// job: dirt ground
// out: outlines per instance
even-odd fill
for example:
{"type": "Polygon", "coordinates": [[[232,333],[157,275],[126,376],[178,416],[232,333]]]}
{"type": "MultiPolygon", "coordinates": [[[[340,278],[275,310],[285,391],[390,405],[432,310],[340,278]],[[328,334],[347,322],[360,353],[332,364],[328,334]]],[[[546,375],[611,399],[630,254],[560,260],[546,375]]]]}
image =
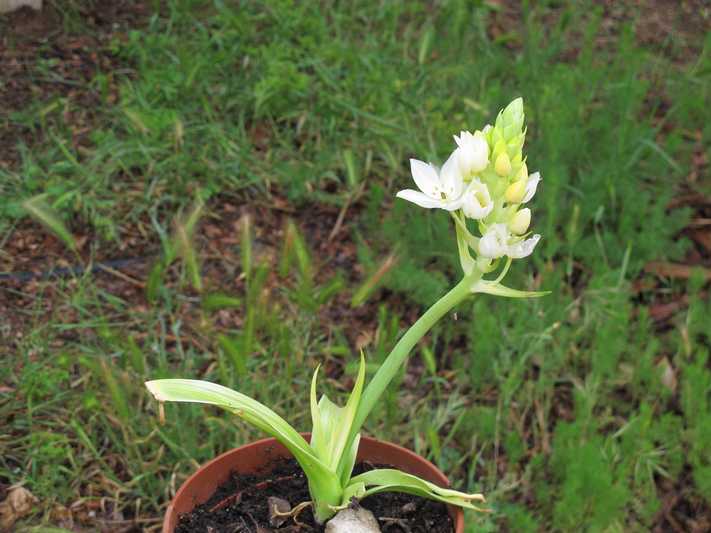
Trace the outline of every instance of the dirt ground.
{"type": "MultiPolygon", "coordinates": [[[[0,19],[0,167],[17,170],[23,161],[19,144],[28,147],[43,145],[42,109],[50,105],[64,106],[64,121],[71,126],[73,147],[79,150],[89,142],[88,135],[98,118],[96,108],[118,100],[118,82],[122,77],[135,75],[130,64],[112,54],[110,44],[113,39],[124,39],[129,29],[143,26],[151,12],[146,2],[100,0],[79,12],[90,31],[73,34],[70,21],[50,5],[39,14],[26,8],[0,19]],[[99,72],[109,77],[109,96],[102,96],[87,83],[99,72]],[[11,118],[14,113],[37,112],[37,122],[31,127],[20,125],[11,118]]],[[[256,203],[248,209],[219,196],[211,205],[212,218],[200,226],[197,242],[205,257],[206,279],[227,280],[226,291],[243,289],[232,265],[240,263],[234,255],[235,235],[245,214],[259,222],[254,232],[259,251],[267,257],[276,254],[287,218],[294,218],[325,266],[318,274],[327,280],[336,268],[347,272],[353,282],[363,274],[357,263],[355,249],[347,226],[341,227],[336,239],[330,237],[340,214],[338,209],[322,206],[305,216],[293,211],[277,192],[270,205],[256,203]]],[[[661,331],[689,303],[685,295],[661,290],[656,278],[688,279],[694,267],[704,269],[711,280],[711,198],[691,192],[691,186],[708,179],[709,166],[699,132],[688,132],[696,144],[692,171],[687,177],[689,190],[681,192],[668,209],[686,208],[692,212],[691,221],[683,233],[694,242],[683,263],[648,263],[645,275],[634,284],[641,304],[646,305],[661,331]]],[[[708,1],[658,1],[618,2],[601,0],[596,2],[604,19],[600,47],[610,46],[622,24],[632,19],[635,11],[636,39],[679,63],[697,55],[710,22],[708,1]]],[[[41,289],[47,313],[52,311],[52,289],[43,281],[52,269],[76,267],[76,259],[68,255],[62,244],[31,221],[18,222],[0,257],[0,271],[14,273],[0,278],[5,287],[21,289],[13,297],[0,299],[0,316],[13,316],[12,309],[29,305],[31,295],[41,289]]],[[[145,278],[159,250],[156,242],[144,239],[142,232],[129,230],[123,248],[112,246],[94,255],[91,248],[96,236],[73,227],[85,261],[92,254],[96,260],[115,265],[97,272],[97,282],[138,309],[145,304],[145,278]]],[[[661,485],[663,508],[660,512],[658,531],[679,530],[679,516],[693,517],[695,506],[680,496],[678,483],[666,482],[661,485]]],[[[360,324],[351,331],[370,331],[369,316],[375,316],[371,308],[343,312],[350,307],[342,301],[327,309],[324,321],[360,324]]],[[[488,31],[495,38],[513,32],[519,21],[518,2],[500,1],[501,11],[493,17],[488,31]]],[[[14,340],[23,335],[26,325],[19,320],[10,323],[10,332],[0,332],[14,340]]],[[[238,319],[227,312],[221,319],[228,326],[238,319]]],[[[350,209],[358,211],[357,201],[350,209]]],[[[395,308],[399,302],[388,299],[395,308]]],[[[518,46],[513,37],[510,46],[518,46]]]]}

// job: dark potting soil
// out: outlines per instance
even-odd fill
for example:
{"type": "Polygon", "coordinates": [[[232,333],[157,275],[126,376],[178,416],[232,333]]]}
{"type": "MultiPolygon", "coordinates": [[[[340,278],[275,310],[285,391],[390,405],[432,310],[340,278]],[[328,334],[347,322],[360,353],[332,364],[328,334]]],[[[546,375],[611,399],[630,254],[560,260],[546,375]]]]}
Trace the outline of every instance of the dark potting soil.
{"type": "MultiPolygon", "coordinates": [[[[292,507],[310,500],[306,477],[296,461],[284,460],[277,463],[275,468],[269,475],[244,475],[233,473],[227,481],[219,487],[207,502],[195,508],[192,512],[181,515],[175,533],[290,533],[323,532],[325,528],[315,523],[311,510],[308,506],[294,518],[277,517],[276,521],[284,523],[270,523],[269,497],[285,499],[292,507]]],[[[454,529],[452,520],[447,511],[446,505],[419,497],[401,493],[382,493],[362,500],[359,504],[371,511],[378,520],[381,530],[386,533],[452,533],[454,529]]],[[[384,465],[361,463],[354,470],[355,475],[384,465]]]]}

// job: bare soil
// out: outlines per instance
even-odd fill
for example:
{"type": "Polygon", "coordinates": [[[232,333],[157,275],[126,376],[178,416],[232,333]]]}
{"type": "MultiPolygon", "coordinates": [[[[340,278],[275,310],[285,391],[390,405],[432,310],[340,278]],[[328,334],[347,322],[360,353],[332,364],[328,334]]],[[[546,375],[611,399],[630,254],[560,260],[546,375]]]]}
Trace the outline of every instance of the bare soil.
{"type": "MultiPolygon", "coordinates": [[[[269,512],[269,497],[275,497],[285,500],[294,508],[300,503],[310,500],[307,482],[302,470],[294,460],[279,462],[269,476],[247,476],[233,473],[227,482],[221,486],[207,502],[199,506],[192,512],[181,516],[176,533],[206,533],[210,532],[251,533],[273,533],[323,532],[325,528],[315,523],[311,510],[307,508],[292,518],[277,517],[269,512]]],[[[453,523],[444,504],[411,495],[396,493],[384,493],[364,499],[360,504],[373,513],[385,533],[453,533],[453,523]]],[[[374,469],[373,465],[362,463],[356,466],[355,474],[374,469]]]]}

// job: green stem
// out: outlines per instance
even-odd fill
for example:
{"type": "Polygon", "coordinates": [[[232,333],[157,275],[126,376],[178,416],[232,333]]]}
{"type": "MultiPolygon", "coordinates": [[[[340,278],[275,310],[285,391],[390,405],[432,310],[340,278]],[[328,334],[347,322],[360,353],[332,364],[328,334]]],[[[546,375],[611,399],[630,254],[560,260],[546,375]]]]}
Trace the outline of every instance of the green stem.
{"type": "Polygon", "coordinates": [[[378,370],[364,391],[352,425],[349,441],[359,432],[365,420],[377,403],[381,396],[406,360],[411,350],[422,337],[447,313],[469,295],[471,286],[481,278],[482,274],[475,268],[472,273],[466,276],[453,288],[431,307],[412,325],[395,346],[378,370]]]}

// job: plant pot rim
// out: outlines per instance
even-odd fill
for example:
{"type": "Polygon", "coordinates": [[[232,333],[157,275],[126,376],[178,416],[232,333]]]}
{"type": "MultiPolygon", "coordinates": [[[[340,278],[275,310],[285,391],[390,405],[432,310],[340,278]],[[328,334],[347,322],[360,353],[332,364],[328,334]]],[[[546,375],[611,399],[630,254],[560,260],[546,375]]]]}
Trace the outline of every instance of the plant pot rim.
{"type": "MultiPolygon", "coordinates": [[[[274,438],[264,438],[227,451],[204,464],[181,485],[165,512],[162,533],[173,533],[180,514],[189,512],[197,505],[207,500],[218,486],[226,481],[231,472],[252,473],[263,471],[276,459],[293,457],[286,448],[274,438]]],[[[369,437],[362,436],[359,445],[358,460],[363,461],[368,460],[388,464],[442,486],[450,486],[447,477],[431,462],[408,449],[392,443],[369,437]]],[[[448,510],[454,524],[454,533],[463,533],[465,528],[462,508],[448,505],[448,510]]],[[[311,434],[303,433],[304,438],[309,442],[311,434]]]]}

